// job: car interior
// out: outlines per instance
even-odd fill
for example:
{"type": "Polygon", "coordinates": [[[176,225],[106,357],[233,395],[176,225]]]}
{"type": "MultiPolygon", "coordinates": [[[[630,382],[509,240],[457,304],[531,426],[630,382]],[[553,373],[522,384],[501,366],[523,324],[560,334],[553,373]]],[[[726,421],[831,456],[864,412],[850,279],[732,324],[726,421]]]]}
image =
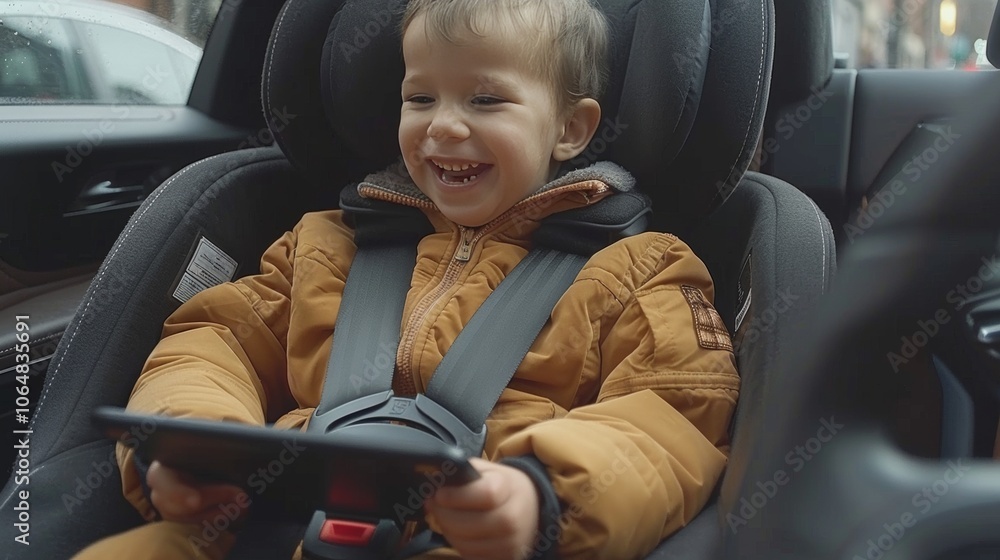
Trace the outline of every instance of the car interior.
{"type": "MultiPolygon", "coordinates": [[[[715,306],[732,334],[742,382],[727,470],[712,501],[691,524],[662,542],[649,559],[779,558],[993,558],[1000,549],[1000,474],[991,463],[998,426],[994,297],[1000,281],[991,265],[996,252],[997,178],[989,157],[1000,115],[990,102],[1000,83],[996,71],[974,72],[845,68],[833,47],[832,0],[598,0],[613,28],[611,85],[602,100],[603,122],[586,154],[623,165],[653,202],[652,230],[676,233],[706,262],[716,286],[715,306]]],[[[400,0],[225,0],[212,27],[188,102],[184,106],[0,104],[0,322],[0,411],[0,459],[12,466],[0,498],[0,534],[13,541],[19,516],[15,453],[17,315],[30,316],[30,510],[32,545],[3,545],[12,558],[67,558],[91,542],[143,522],[122,496],[117,474],[99,475],[115,447],[89,421],[98,405],[123,406],[167,315],[181,303],[173,296],[200,240],[207,239],[238,262],[234,277],[255,273],[261,252],[308,211],[337,207],[340,188],[397,159],[398,81],[403,73],[396,24],[400,0]]],[[[253,518],[230,558],[260,558],[291,554],[305,524],[253,518]]]]}

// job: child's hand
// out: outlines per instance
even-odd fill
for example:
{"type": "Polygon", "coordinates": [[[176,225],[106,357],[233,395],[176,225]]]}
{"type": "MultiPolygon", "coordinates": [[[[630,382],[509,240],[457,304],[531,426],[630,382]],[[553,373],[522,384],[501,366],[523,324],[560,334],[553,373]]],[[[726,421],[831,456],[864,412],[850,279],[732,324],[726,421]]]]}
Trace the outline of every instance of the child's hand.
{"type": "Polygon", "coordinates": [[[217,516],[221,513],[227,515],[232,523],[236,524],[243,516],[251,501],[244,490],[237,486],[225,484],[207,484],[186,473],[163,465],[155,460],[148,469],[147,482],[151,490],[151,499],[153,504],[160,513],[164,520],[185,523],[199,523],[217,516]]]}
{"type": "Polygon", "coordinates": [[[531,479],[518,469],[479,459],[471,459],[472,465],[482,474],[480,479],[459,487],[442,487],[426,503],[431,523],[465,559],[521,559],[529,557],[535,540],[539,519],[539,497],[531,479]]]}

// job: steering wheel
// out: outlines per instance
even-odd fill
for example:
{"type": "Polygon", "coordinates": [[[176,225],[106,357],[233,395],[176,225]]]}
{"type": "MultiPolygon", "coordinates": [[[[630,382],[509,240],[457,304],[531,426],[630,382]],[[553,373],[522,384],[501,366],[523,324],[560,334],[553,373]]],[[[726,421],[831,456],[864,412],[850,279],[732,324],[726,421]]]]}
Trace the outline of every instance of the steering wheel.
{"type": "Polygon", "coordinates": [[[726,512],[725,558],[774,559],[916,560],[1000,557],[1000,462],[967,459],[931,461],[903,453],[890,432],[892,407],[899,381],[889,354],[901,352],[900,330],[917,333],[920,323],[907,324],[902,318],[920,318],[926,322],[950,307],[947,294],[971,278],[986,260],[998,256],[997,241],[1000,230],[1000,165],[996,164],[1000,117],[997,81],[993,79],[953,125],[962,135],[912,182],[844,254],[833,289],[821,303],[812,323],[800,332],[795,354],[782,357],[776,390],[768,393],[762,430],[766,443],[757,447],[738,495],[722,496],[722,511],[726,512]]]}

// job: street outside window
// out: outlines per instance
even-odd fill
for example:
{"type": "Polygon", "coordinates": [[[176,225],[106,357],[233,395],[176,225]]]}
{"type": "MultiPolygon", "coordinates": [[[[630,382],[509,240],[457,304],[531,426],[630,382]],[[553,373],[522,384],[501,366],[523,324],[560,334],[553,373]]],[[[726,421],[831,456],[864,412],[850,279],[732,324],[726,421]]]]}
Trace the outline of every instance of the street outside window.
{"type": "Polygon", "coordinates": [[[973,71],[993,68],[986,58],[986,41],[998,0],[833,0],[833,38],[834,50],[841,66],[860,69],[871,68],[951,69],[973,71]]]}

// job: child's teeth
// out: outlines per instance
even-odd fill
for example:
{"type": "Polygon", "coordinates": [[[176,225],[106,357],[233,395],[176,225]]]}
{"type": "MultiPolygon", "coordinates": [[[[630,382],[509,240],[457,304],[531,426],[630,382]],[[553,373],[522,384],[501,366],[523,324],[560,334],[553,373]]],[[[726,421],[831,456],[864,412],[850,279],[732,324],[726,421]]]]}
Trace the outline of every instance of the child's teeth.
{"type": "Polygon", "coordinates": [[[466,164],[448,164],[434,161],[435,165],[445,170],[454,172],[467,170],[471,168],[474,169],[479,167],[480,163],[466,164]]]}

